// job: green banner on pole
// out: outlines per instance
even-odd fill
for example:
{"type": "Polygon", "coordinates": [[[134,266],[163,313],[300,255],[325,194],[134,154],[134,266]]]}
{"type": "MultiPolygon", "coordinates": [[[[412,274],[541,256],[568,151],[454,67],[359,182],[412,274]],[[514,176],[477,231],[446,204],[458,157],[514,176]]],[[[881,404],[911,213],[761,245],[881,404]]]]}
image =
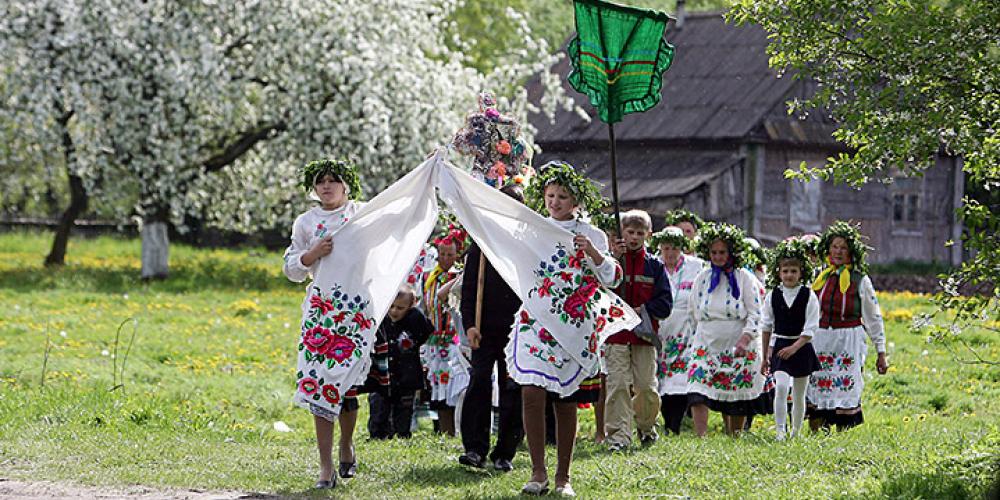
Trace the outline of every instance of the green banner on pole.
{"type": "Polygon", "coordinates": [[[670,67],[674,56],[674,47],[664,40],[664,33],[670,17],[662,12],[622,6],[599,0],[574,0],[577,35],[567,48],[573,69],[568,79],[573,88],[589,97],[591,104],[597,108],[600,119],[609,124],[621,121],[623,114],[647,111],[659,102],[662,83],[662,73],[670,67]]]}

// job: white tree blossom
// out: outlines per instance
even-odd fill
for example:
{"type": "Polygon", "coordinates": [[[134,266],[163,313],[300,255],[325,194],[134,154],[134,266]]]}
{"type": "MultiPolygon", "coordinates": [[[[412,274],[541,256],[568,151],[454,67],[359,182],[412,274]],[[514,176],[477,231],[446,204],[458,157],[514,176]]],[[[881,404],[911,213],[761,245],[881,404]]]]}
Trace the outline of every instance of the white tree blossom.
{"type": "MultiPolygon", "coordinates": [[[[8,0],[0,10],[0,46],[17,68],[0,79],[3,103],[17,103],[17,117],[28,117],[40,149],[63,145],[57,119],[61,116],[73,150],[65,155],[66,171],[81,178],[91,198],[127,207],[146,224],[170,223],[183,232],[187,216],[207,221],[218,227],[246,231],[288,223],[306,200],[297,184],[297,168],[310,159],[332,156],[353,157],[360,165],[363,182],[369,196],[405,172],[458,130],[481,90],[496,91],[507,111],[526,119],[528,105],[523,83],[534,73],[545,73],[555,60],[544,41],[534,39],[522,15],[511,10],[524,40],[488,75],[471,68],[461,53],[449,50],[443,41],[454,0],[278,0],[239,2],[152,0],[8,0]]],[[[555,78],[543,77],[554,94],[546,98],[546,108],[567,104],[555,78]]]]}

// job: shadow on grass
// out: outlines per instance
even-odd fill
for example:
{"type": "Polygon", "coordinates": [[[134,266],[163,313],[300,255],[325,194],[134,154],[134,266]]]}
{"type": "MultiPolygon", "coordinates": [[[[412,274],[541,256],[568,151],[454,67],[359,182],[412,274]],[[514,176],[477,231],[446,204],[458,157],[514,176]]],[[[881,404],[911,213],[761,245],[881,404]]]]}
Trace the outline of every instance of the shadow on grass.
{"type": "Polygon", "coordinates": [[[881,494],[885,497],[894,498],[954,499],[979,497],[983,492],[969,489],[969,482],[958,477],[938,472],[938,473],[919,474],[911,473],[898,476],[883,482],[881,486],[881,494]]]}
{"type": "Polygon", "coordinates": [[[455,463],[424,465],[416,465],[409,468],[405,474],[400,478],[403,483],[411,482],[421,484],[427,484],[457,486],[467,485],[489,479],[502,473],[489,471],[488,469],[472,470],[455,463]]]}
{"type": "Polygon", "coordinates": [[[145,281],[141,279],[139,270],[134,268],[102,268],[86,266],[68,266],[50,269],[35,267],[0,271],[0,287],[20,292],[38,291],[44,289],[61,289],[107,293],[121,293],[144,287],[151,291],[178,293],[229,289],[256,290],[299,289],[300,285],[289,281],[283,276],[261,266],[228,267],[211,263],[197,263],[193,265],[173,266],[169,277],[161,280],[145,281]]]}

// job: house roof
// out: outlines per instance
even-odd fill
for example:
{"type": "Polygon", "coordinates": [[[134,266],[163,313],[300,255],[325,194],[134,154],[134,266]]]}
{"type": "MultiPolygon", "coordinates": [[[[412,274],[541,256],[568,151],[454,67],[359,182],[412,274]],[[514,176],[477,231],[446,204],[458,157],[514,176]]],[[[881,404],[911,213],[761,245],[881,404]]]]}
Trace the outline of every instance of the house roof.
{"type": "MultiPolygon", "coordinates": [[[[804,82],[789,75],[780,76],[768,66],[767,37],[763,29],[755,25],[736,26],[727,24],[720,13],[695,13],[687,15],[683,29],[668,31],[667,40],[677,48],[671,68],[664,75],[661,102],[649,111],[625,116],[622,122],[614,124],[617,141],[673,141],[746,139],[756,137],[761,140],[836,144],[829,135],[833,124],[819,113],[803,119],[788,116],[784,111],[785,101],[802,93],[804,82]],[[794,135],[784,122],[806,121],[802,126],[809,133],[794,135]],[[765,121],[770,122],[770,128],[764,128],[765,121]]],[[[560,76],[567,93],[593,119],[588,122],[574,111],[558,110],[553,123],[538,113],[528,118],[538,131],[534,140],[542,145],[588,141],[607,142],[607,126],[596,118],[596,113],[585,96],[570,87],[566,78],[570,70],[569,59],[564,57],[552,70],[560,76]]],[[[536,102],[541,94],[540,82],[537,78],[528,83],[529,98],[536,102]]]]}

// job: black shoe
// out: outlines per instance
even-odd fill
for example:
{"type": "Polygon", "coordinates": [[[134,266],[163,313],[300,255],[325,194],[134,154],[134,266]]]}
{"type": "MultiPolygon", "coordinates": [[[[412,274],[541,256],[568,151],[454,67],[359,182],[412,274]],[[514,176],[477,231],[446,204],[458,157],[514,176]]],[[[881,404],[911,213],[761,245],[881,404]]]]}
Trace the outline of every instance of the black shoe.
{"type": "Polygon", "coordinates": [[[356,460],[352,462],[340,462],[339,467],[339,474],[341,478],[351,478],[355,477],[357,468],[356,460]]]}
{"type": "Polygon", "coordinates": [[[505,472],[510,472],[514,469],[511,461],[506,459],[498,459],[493,462],[494,469],[498,471],[505,472]]]}
{"type": "Polygon", "coordinates": [[[658,438],[658,436],[655,431],[648,434],[644,434],[640,436],[640,442],[641,446],[646,447],[650,446],[656,442],[658,438]]]}
{"type": "Polygon", "coordinates": [[[467,466],[478,468],[483,468],[485,464],[484,458],[477,453],[473,452],[467,452],[464,454],[459,456],[458,460],[460,464],[467,466]]]}

